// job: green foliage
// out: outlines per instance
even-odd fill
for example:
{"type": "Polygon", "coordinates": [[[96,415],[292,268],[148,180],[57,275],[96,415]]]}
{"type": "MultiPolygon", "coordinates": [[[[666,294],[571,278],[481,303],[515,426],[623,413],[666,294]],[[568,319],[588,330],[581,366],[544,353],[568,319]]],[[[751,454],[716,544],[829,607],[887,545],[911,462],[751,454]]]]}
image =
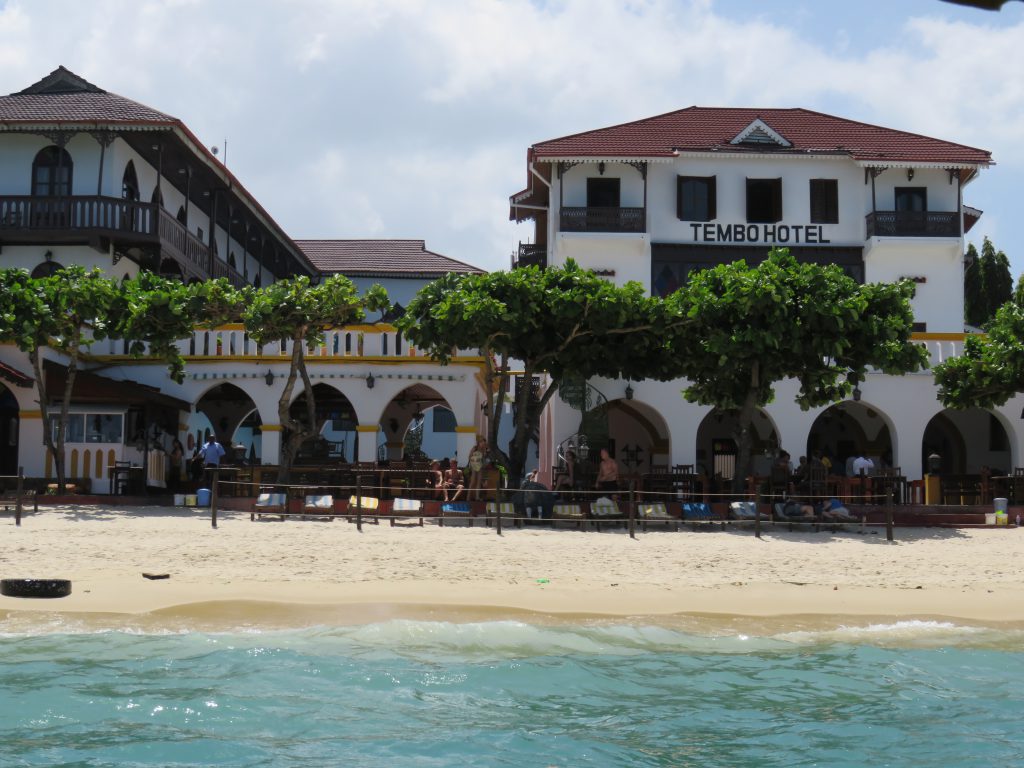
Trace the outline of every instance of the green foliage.
{"type": "Polygon", "coordinates": [[[1019,307],[1024,307],[1024,272],[1019,277],[1011,300],[1019,307]]]}
{"type": "Polygon", "coordinates": [[[992,408],[1003,404],[1010,398],[1024,389],[1024,308],[1010,301],[998,311],[987,329],[987,336],[971,335],[966,338],[963,355],[949,359],[934,368],[934,377],[939,389],[938,397],[945,407],[962,408],[976,407],[992,408]]]}
{"type": "Polygon", "coordinates": [[[631,282],[621,288],[570,261],[562,268],[542,269],[535,267],[478,275],[452,273],[424,287],[410,304],[398,325],[409,341],[446,365],[456,350],[479,350],[486,365],[490,451],[509,469],[514,481],[520,479],[530,437],[537,429],[542,409],[566,376],[630,376],[634,378],[671,378],[675,367],[668,346],[686,323],[665,302],[647,296],[642,286],[631,282]],[[522,365],[525,377],[548,372],[553,380],[538,402],[531,401],[528,387],[523,387],[516,403],[515,435],[507,453],[495,445],[509,383],[512,361],[522,365]]]}
{"type": "Polygon", "coordinates": [[[252,288],[236,291],[225,278],[186,285],[143,270],[137,277],[124,281],[121,287],[124,295],[125,310],[118,319],[115,334],[129,342],[129,353],[138,358],[147,354],[167,361],[170,378],[179,383],[184,379],[184,361],[175,342],[192,337],[196,327],[214,327],[239,319],[242,309],[251,298],[252,288]]]}
{"type": "Polygon", "coordinates": [[[965,274],[965,322],[976,327],[985,327],[994,316],[1000,307],[1012,298],[1013,290],[1013,282],[1006,253],[997,250],[991,241],[985,236],[980,256],[973,244],[969,246],[965,257],[968,262],[965,274]]]}

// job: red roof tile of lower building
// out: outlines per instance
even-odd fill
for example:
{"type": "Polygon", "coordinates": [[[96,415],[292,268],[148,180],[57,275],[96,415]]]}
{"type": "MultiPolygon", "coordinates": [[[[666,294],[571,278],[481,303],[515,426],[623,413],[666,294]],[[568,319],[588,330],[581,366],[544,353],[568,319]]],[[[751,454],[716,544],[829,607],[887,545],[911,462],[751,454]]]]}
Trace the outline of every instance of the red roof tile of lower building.
{"type": "Polygon", "coordinates": [[[857,161],[943,163],[954,165],[986,165],[992,162],[990,152],[965,145],[846,119],[804,109],[712,108],[694,106],[654,117],[540,142],[531,147],[531,154],[537,160],[578,157],[672,157],[682,151],[767,151],[764,146],[735,145],[731,143],[752,122],[759,119],[792,144],[789,148],[773,146],[766,149],[780,154],[845,154],[857,161]]]}
{"type": "Polygon", "coordinates": [[[390,239],[374,239],[332,240],[321,239],[295,241],[316,269],[325,274],[340,273],[351,276],[390,277],[417,277],[436,278],[450,272],[465,273],[484,273],[481,269],[443,255],[427,250],[423,240],[390,239]]]}

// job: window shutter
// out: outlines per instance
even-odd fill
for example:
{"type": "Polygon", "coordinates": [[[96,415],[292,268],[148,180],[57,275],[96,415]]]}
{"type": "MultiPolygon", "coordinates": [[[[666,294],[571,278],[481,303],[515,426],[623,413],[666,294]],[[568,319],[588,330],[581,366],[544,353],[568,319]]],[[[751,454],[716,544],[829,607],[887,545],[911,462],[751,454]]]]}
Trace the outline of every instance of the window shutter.
{"type": "Polygon", "coordinates": [[[683,185],[684,177],[681,175],[677,175],[677,218],[680,220],[684,220],[683,201],[683,185]]]}
{"type": "Polygon", "coordinates": [[[708,222],[717,219],[717,201],[716,176],[709,176],[707,182],[707,192],[708,198],[707,202],[708,216],[708,222]]]}
{"type": "Polygon", "coordinates": [[[782,177],[774,180],[776,182],[773,186],[773,209],[775,217],[774,221],[780,221],[783,219],[782,200],[782,177]]]}

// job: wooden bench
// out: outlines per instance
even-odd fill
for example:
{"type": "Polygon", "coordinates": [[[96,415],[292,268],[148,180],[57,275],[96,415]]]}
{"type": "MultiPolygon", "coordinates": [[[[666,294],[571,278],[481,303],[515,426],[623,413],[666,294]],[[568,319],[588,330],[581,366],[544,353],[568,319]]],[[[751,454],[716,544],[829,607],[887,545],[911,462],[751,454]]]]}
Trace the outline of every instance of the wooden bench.
{"type": "Polygon", "coordinates": [[[30,500],[33,504],[34,512],[38,512],[38,495],[36,490],[23,488],[20,492],[16,489],[6,490],[0,496],[0,502],[2,502],[5,512],[14,508],[16,512],[20,512],[30,500]]]}

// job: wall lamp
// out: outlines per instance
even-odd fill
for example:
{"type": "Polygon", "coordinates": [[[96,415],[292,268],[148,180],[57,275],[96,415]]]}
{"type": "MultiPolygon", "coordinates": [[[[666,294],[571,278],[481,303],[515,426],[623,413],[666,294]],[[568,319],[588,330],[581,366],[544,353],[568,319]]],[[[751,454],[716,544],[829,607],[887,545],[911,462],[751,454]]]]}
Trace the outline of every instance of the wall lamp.
{"type": "Polygon", "coordinates": [[[907,172],[907,180],[909,181],[913,180],[915,174],[914,169],[908,167],[907,172]]]}
{"type": "Polygon", "coordinates": [[[625,390],[625,396],[626,400],[633,400],[634,395],[634,391],[629,382],[627,380],[627,384],[625,390]]]}
{"type": "Polygon", "coordinates": [[[268,369],[267,373],[265,375],[264,379],[268,387],[273,385],[274,379],[275,378],[272,370],[268,369]]]}
{"type": "Polygon", "coordinates": [[[374,388],[375,383],[375,379],[372,373],[369,373],[366,378],[366,386],[370,389],[374,388]]]}
{"type": "Polygon", "coordinates": [[[852,391],[852,395],[853,401],[857,402],[861,402],[862,393],[859,387],[855,386],[852,391]]]}

